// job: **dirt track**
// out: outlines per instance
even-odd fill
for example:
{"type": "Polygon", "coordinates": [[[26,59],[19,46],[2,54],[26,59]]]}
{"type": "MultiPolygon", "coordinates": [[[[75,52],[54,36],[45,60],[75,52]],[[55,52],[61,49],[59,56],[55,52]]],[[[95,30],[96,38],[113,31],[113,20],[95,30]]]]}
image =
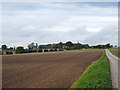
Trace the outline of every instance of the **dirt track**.
{"type": "Polygon", "coordinates": [[[102,56],[103,50],[85,50],[81,51],[77,51],[63,52],[54,53],[36,54],[21,55],[7,56],[3,56],[3,88],[69,88],[78,78],[89,65],[94,61],[98,59],[102,56]]]}

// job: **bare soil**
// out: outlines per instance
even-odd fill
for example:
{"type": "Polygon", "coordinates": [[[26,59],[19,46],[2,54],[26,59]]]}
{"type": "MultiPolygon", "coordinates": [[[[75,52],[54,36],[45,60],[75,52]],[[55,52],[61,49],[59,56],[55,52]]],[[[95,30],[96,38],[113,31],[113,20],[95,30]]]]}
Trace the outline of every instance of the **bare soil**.
{"type": "Polygon", "coordinates": [[[116,53],[116,54],[120,56],[120,48],[116,49],[117,48],[112,48],[111,50],[116,53]]]}
{"type": "Polygon", "coordinates": [[[3,78],[3,88],[69,88],[80,76],[89,65],[93,62],[97,60],[102,56],[103,50],[81,50],[79,51],[75,51],[59,52],[53,53],[35,54],[17,55],[3,56],[2,63],[3,75],[2,80],[3,78]]]}

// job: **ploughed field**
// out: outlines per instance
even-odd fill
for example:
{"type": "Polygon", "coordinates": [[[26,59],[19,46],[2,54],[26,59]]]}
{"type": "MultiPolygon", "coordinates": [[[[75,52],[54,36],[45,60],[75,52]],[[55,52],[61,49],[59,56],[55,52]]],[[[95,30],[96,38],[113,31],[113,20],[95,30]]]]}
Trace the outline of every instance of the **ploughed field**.
{"type": "Polygon", "coordinates": [[[116,53],[116,54],[120,56],[120,47],[116,49],[114,48],[111,49],[111,50],[116,53]]]}
{"type": "Polygon", "coordinates": [[[7,56],[3,56],[2,67],[3,71],[3,80],[2,85],[3,83],[3,88],[69,88],[80,76],[89,65],[93,62],[97,60],[102,56],[103,52],[103,50],[81,50],[79,51],[70,51],[50,53],[37,54],[15,55],[7,56]]]}

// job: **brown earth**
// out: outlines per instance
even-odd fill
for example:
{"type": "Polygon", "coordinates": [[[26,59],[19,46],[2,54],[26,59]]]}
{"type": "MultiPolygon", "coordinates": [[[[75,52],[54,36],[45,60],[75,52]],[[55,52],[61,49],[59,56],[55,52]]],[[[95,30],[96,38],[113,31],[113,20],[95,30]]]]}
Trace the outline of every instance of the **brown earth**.
{"type": "Polygon", "coordinates": [[[111,50],[116,53],[116,54],[120,56],[120,48],[112,48],[111,50]]]}
{"type": "Polygon", "coordinates": [[[2,75],[3,73],[3,88],[69,88],[79,77],[90,64],[98,59],[102,56],[103,50],[83,50],[79,51],[75,51],[59,52],[53,53],[35,54],[18,55],[4,56],[3,57],[3,65],[2,67],[3,71],[2,75]]]}

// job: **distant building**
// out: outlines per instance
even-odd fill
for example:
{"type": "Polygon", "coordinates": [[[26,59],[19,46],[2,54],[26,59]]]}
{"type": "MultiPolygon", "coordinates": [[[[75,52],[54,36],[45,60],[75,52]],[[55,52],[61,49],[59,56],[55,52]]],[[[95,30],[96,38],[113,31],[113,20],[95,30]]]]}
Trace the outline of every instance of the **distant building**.
{"type": "Polygon", "coordinates": [[[46,45],[39,45],[38,49],[48,49],[48,46],[46,45]]]}
{"type": "Polygon", "coordinates": [[[65,45],[63,45],[63,46],[61,47],[65,49],[69,47],[65,45]]]}
{"type": "Polygon", "coordinates": [[[34,49],[32,50],[38,49],[38,44],[36,42],[36,45],[33,43],[29,44],[28,47],[30,49],[34,49]]]}

